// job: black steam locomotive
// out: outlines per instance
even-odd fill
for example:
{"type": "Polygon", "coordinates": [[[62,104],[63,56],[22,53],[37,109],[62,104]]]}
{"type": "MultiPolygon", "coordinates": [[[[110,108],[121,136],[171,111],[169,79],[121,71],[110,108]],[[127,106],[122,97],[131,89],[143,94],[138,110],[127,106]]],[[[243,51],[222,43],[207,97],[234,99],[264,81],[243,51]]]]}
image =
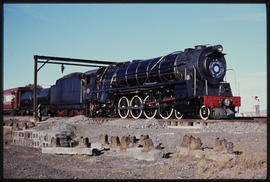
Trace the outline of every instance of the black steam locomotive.
{"type": "MultiPolygon", "coordinates": [[[[143,60],[135,60],[128,62],[123,62],[83,73],[72,73],[57,80],[55,85],[44,92],[46,96],[41,103],[41,109],[47,113],[60,116],[71,116],[80,114],[84,114],[91,117],[112,117],[119,116],[123,119],[129,117],[136,119],[143,117],[150,119],[156,117],[167,119],[172,117],[180,119],[184,116],[189,117],[200,117],[205,120],[209,118],[219,119],[220,118],[231,118],[235,116],[235,107],[240,107],[240,97],[233,97],[230,84],[224,81],[224,77],[226,73],[226,62],[224,56],[222,45],[208,46],[199,45],[194,48],[189,48],[184,50],[171,53],[167,55],[151,59],[143,60]]],[[[30,108],[32,104],[33,93],[24,93],[29,95],[21,98],[23,102],[17,101],[14,103],[28,103],[30,108]],[[32,101],[27,101],[28,96],[32,101]]],[[[7,103],[7,106],[12,104],[7,103]]]]}
{"type": "Polygon", "coordinates": [[[113,116],[117,114],[122,118],[126,118],[130,116],[137,119],[143,116],[149,119],[156,117],[167,119],[173,116],[180,120],[183,115],[199,116],[205,120],[212,116],[214,119],[225,118],[232,118],[235,114],[235,107],[240,105],[240,97],[233,97],[230,84],[223,80],[226,73],[226,63],[221,45],[211,46],[198,45],[194,49],[190,48],[180,51],[174,52],[164,56],[146,60],[134,60],[130,62],[126,62],[87,72],[84,75],[86,80],[85,91],[86,91],[84,99],[88,116],[113,116]]]}

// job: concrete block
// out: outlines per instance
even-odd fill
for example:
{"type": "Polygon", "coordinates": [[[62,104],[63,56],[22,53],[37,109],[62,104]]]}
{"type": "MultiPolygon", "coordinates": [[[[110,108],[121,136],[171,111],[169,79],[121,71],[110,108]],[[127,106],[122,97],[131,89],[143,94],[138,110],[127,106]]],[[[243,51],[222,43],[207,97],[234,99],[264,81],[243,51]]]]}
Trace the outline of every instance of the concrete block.
{"type": "MultiPolygon", "coordinates": [[[[168,128],[183,129],[200,129],[203,127],[200,125],[193,126],[183,125],[179,125],[177,126],[168,126],[168,128]]],[[[184,122],[182,123],[186,123],[188,122],[184,122]]]]}
{"type": "Polygon", "coordinates": [[[100,144],[102,143],[97,142],[95,143],[91,143],[91,148],[95,148],[99,150],[103,150],[105,148],[109,148],[108,144],[107,146],[100,144]]]}
{"type": "Polygon", "coordinates": [[[3,135],[12,134],[12,126],[3,126],[3,135]]]}
{"type": "Polygon", "coordinates": [[[42,153],[53,154],[61,154],[78,155],[92,155],[92,149],[94,148],[78,148],[62,147],[44,147],[46,148],[42,148],[42,153]]]}

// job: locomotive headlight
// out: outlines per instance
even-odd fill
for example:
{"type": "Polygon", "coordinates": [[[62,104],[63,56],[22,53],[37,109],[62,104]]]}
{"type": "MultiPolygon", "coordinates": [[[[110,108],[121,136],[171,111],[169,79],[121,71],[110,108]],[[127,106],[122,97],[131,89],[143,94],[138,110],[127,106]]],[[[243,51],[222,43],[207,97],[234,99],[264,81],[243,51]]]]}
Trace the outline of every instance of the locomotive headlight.
{"type": "Polygon", "coordinates": [[[212,77],[216,78],[220,78],[223,74],[225,70],[224,67],[224,65],[220,62],[217,60],[212,61],[209,65],[209,70],[212,76],[212,77]]]}
{"type": "Polygon", "coordinates": [[[230,99],[224,99],[224,104],[225,106],[229,106],[231,102],[230,99]]]}
{"type": "Polygon", "coordinates": [[[216,73],[219,72],[220,68],[218,65],[214,65],[213,69],[215,73],[216,71],[216,73]]]}

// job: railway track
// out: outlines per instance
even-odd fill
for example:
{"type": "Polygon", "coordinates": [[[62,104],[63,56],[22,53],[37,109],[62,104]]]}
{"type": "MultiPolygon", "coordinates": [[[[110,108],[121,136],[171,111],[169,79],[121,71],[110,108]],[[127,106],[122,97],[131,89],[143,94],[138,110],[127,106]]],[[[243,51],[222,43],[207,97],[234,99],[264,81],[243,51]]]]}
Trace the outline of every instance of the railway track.
{"type": "Polygon", "coordinates": [[[237,117],[233,119],[223,119],[217,120],[211,119],[207,120],[197,119],[166,119],[168,120],[163,119],[159,119],[159,121],[164,122],[166,122],[168,126],[193,126],[202,125],[206,125],[209,123],[213,123],[230,122],[238,122],[253,123],[266,124],[267,122],[267,117],[237,117]]]}
{"type": "MultiPolygon", "coordinates": [[[[158,121],[167,123],[167,125],[176,126],[181,126],[179,125],[188,126],[193,126],[197,124],[207,125],[209,123],[229,122],[239,122],[254,123],[258,123],[263,124],[267,123],[267,117],[237,117],[233,119],[222,119],[218,120],[210,119],[209,120],[195,119],[157,119],[158,121]]],[[[3,125],[8,125],[8,123],[13,122],[15,123],[20,122],[27,122],[27,121],[29,118],[28,117],[22,120],[21,118],[19,121],[18,116],[11,117],[13,116],[8,116],[8,119],[4,119],[3,125]]],[[[90,118],[98,124],[102,124],[110,121],[119,119],[121,118],[112,118],[100,117],[96,117],[94,118],[90,118]]],[[[134,120],[136,119],[130,118],[126,119],[129,120],[134,120]]],[[[47,122],[45,121],[40,121],[43,122],[47,122]]]]}

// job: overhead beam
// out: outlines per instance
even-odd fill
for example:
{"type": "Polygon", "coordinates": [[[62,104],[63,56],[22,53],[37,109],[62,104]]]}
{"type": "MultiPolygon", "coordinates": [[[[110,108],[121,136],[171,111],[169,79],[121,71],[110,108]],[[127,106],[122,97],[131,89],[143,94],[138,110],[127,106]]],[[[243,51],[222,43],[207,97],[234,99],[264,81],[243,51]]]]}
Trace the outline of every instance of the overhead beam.
{"type": "Polygon", "coordinates": [[[70,58],[58,57],[44,56],[34,55],[34,58],[48,60],[60,61],[73,62],[87,63],[94,64],[103,64],[107,65],[116,64],[119,62],[105,61],[94,60],[78,59],[70,58]]]}
{"type": "Polygon", "coordinates": [[[94,67],[104,67],[106,66],[92,65],[81,64],[67,63],[53,62],[42,61],[38,61],[38,63],[42,63],[47,64],[45,63],[52,64],[67,65],[75,66],[79,66],[94,67]]]}

